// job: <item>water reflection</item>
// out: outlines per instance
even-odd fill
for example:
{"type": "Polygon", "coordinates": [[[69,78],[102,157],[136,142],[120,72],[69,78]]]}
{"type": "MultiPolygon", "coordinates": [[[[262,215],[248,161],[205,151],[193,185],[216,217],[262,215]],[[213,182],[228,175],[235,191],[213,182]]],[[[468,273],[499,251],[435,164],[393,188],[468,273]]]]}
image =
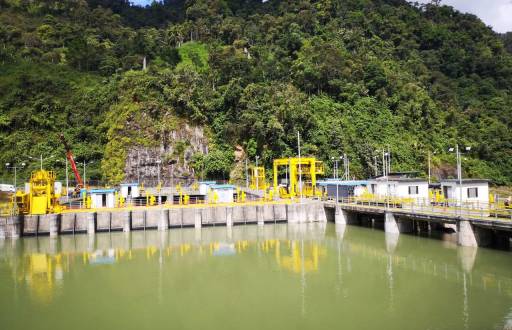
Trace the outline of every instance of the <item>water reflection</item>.
{"type": "Polygon", "coordinates": [[[321,260],[326,257],[327,251],[317,240],[325,236],[325,225],[309,225],[291,226],[283,225],[259,227],[249,227],[194,229],[186,229],[164,233],[155,231],[124,233],[108,233],[91,236],[87,235],[28,238],[21,240],[22,245],[4,246],[2,250],[4,257],[9,264],[16,284],[21,283],[26,284],[36,301],[46,304],[51,303],[56,283],[64,281],[67,273],[78,263],[95,267],[127,262],[141,258],[158,261],[161,270],[166,258],[174,256],[185,257],[192,255],[196,256],[225,257],[240,255],[256,250],[264,255],[273,255],[276,265],[281,269],[301,275],[305,283],[305,273],[318,271],[321,260]],[[245,236],[249,239],[239,239],[245,236]]]}
{"type": "MultiPolygon", "coordinates": [[[[189,272],[208,268],[213,277],[246,277],[252,272],[257,272],[265,285],[275,281],[288,288],[297,314],[306,319],[318,311],[319,298],[341,306],[371,305],[375,295],[380,301],[379,309],[393,315],[400,315],[410,299],[409,290],[417,296],[428,295],[428,290],[436,290],[439,284],[450,293],[443,299],[450,300],[453,310],[450,315],[457,315],[459,328],[475,328],[475,313],[479,312],[480,297],[506,297],[506,301],[512,301],[512,275],[510,266],[504,262],[509,255],[471,248],[444,247],[440,242],[421,238],[386,234],[370,230],[344,226],[306,224],[294,225],[283,224],[272,226],[252,226],[203,228],[199,230],[193,228],[161,232],[155,231],[71,236],[26,238],[13,242],[6,241],[0,249],[0,275],[7,273],[12,276],[13,296],[7,299],[16,299],[18,292],[26,291],[37,305],[49,305],[56,301],[63,287],[84,278],[121,270],[140,271],[137,276],[148,276],[155,304],[165,306],[177,289],[169,284],[181,267],[187,267],[189,272]],[[234,267],[234,263],[243,264],[239,269],[234,267]],[[363,299],[365,291],[372,293],[363,299]]],[[[498,310],[501,327],[510,330],[512,323],[512,312],[498,310]]],[[[431,308],[418,302],[419,306],[431,308]]],[[[218,285],[214,280],[210,285],[218,285]]]]}

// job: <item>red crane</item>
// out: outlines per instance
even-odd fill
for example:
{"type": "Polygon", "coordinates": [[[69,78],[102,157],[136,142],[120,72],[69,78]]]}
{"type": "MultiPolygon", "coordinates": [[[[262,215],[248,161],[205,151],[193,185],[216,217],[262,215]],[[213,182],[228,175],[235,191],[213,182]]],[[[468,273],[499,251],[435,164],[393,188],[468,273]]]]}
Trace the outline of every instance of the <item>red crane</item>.
{"type": "Polygon", "coordinates": [[[83,189],[83,182],[81,177],[77,169],[72,152],[63,134],[60,134],[60,138],[62,142],[64,145],[66,152],[66,156],[68,160],[71,165],[72,170],[75,176],[77,183],[77,187],[76,185],[75,191],[79,192],[82,187],[83,189]]]}

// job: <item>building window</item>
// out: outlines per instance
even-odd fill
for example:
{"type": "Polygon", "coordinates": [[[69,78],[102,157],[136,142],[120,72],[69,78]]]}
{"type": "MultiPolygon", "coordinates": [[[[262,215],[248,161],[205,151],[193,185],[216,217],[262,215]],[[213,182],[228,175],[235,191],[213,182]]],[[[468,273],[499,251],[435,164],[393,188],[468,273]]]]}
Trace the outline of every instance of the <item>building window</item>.
{"type": "Polygon", "coordinates": [[[410,186],[409,185],[408,190],[409,195],[418,195],[419,191],[419,187],[417,186],[410,186]]]}
{"type": "Polygon", "coordinates": [[[476,188],[468,188],[467,190],[467,194],[468,198],[478,198],[478,188],[474,187],[476,188]]]}

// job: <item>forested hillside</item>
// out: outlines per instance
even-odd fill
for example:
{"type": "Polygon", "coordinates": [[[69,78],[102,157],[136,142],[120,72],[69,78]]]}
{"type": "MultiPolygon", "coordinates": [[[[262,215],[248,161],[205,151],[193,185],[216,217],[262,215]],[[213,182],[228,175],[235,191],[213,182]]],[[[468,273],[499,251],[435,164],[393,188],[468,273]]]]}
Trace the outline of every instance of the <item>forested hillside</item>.
{"type": "MultiPolygon", "coordinates": [[[[114,183],[125,179],[127,160],[137,148],[154,148],[156,154],[169,164],[190,163],[193,169],[213,178],[234,175],[236,146],[252,159],[258,154],[269,169],[273,158],[296,155],[296,131],[303,137],[303,152],[327,161],[345,152],[350,156],[353,175],[363,177],[374,174],[377,151],[390,147],[393,157],[393,170],[427,170],[427,152],[433,152],[434,173],[439,176],[453,176],[454,155],[446,150],[456,144],[473,147],[463,160],[465,176],[490,178],[497,184],[512,184],[512,61],[510,35],[499,36],[473,15],[462,14],[447,6],[409,4],[402,0],[271,0],[264,3],[254,0],[168,0],[144,8],[131,6],[123,0],[0,0],[0,162],[19,163],[37,155],[56,155],[47,163],[62,170],[63,165],[54,160],[65,156],[56,134],[63,132],[71,143],[78,159],[90,161],[93,177],[114,183]],[[189,148],[187,139],[176,141],[176,135],[184,125],[203,128],[209,144],[204,151],[200,145],[189,148]]],[[[172,166],[163,175],[174,175],[172,166]]],[[[0,173],[7,179],[7,170],[2,168],[0,173]]],[[[39,165],[31,162],[28,171],[39,165]]]]}

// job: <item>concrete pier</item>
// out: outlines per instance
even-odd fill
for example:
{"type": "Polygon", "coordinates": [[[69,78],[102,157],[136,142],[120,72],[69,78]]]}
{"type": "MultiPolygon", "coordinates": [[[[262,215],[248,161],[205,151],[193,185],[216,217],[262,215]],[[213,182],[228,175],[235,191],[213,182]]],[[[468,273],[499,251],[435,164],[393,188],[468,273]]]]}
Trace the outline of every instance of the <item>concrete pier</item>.
{"type": "Polygon", "coordinates": [[[402,233],[430,233],[434,231],[440,231],[444,233],[457,233],[457,245],[471,247],[482,246],[499,246],[506,249],[512,248],[512,222],[507,219],[490,217],[486,218],[472,218],[472,214],[462,216],[451,213],[414,212],[410,209],[398,208],[392,208],[376,205],[368,205],[361,203],[338,203],[330,201],[325,203],[326,214],[331,221],[341,224],[345,223],[350,224],[356,223],[369,226],[370,222],[373,228],[379,228],[383,225],[384,232],[397,234],[402,233]],[[349,218],[349,214],[354,215],[349,218]],[[354,221],[357,217],[359,221],[354,221]]]}
{"type": "Polygon", "coordinates": [[[346,225],[348,222],[349,214],[347,213],[349,212],[342,209],[338,206],[335,207],[335,211],[334,220],[335,224],[344,225],[346,225]]]}
{"type": "Polygon", "coordinates": [[[385,232],[391,234],[399,234],[400,232],[397,220],[396,219],[394,214],[390,212],[386,212],[384,216],[385,217],[384,222],[384,224],[385,232]]]}

